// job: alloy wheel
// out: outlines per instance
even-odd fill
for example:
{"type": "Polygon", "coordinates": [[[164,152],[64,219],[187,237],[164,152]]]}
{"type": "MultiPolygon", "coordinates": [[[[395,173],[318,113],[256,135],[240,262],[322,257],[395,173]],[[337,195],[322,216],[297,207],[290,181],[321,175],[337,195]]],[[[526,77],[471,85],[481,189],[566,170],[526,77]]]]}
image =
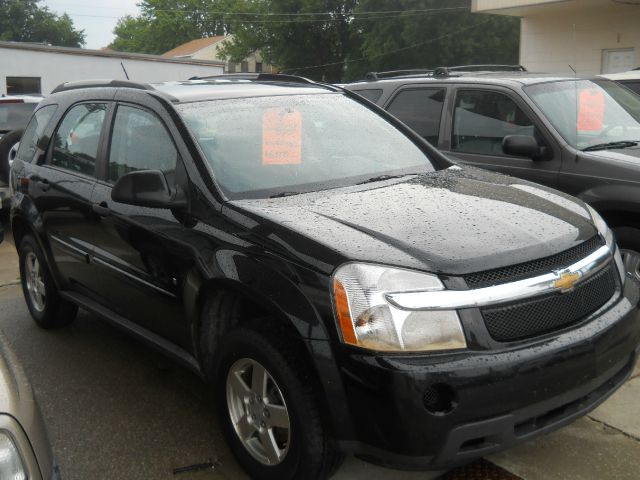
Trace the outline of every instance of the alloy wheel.
{"type": "Polygon", "coordinates": [[[227,405],[232,424],[239,439],[251,456],[263,465],[272,466],[280,464],[286,456],[290,446],[291,430],[289,414],[281,391],[274,379],[264,366],[252,359],[244,358],[235,362],[228,372],[226,384],[227,405]]]}
{"type": "Polygon", "coordinates": [[[638,281],[640,281],[640,253],[636,251],[625,249],[621,249],[621,252],[625,269],[625,271],[638,281]]]}
{"type": "Polygon", "coordinates": [[[26,286],[32,306],[39,312],[41,312],[45,309],[46,301],[46,289],[42,270],[37,257],[33,251],[29,251],[25,256],[24,262],[25,278],[26,286]]]}

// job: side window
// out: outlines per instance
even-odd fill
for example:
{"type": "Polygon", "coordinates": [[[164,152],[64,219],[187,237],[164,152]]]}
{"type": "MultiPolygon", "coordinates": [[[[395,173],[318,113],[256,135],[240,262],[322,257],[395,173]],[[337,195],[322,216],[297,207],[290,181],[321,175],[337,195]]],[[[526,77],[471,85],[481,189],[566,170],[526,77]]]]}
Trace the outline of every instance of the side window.
{"type": "Polygon", "coordinates": [[[387,108],[388,112],[395,116],[415,131],[422,137],[434,145],[437,145],[438,141],[440,122],[445,96],[445,89],[422,88],[424,89],[418,89],[404,90],[398,93],[387,108]]]}
{"type": "Polygon", "coordinates": [[[625,86],[636,93],[640,95],[640,80],[636,81],[634,81],[622,82],[624,86],[625,86]]]}
{"type": "Polygon", "coordinates": [[[169,134],[161,122],[154,114],[135,107],[121,105],[117,108],[110,147],[108,173],[109,182],[114,183],[123,175],[130,172],[140,170],[159,170],[164,173],[169,183],[173,183],[178,156],[178,154],[169,134]]]}
{"type": "Polygon", "coordinates": [[[45,128],[51,119],[56,110],[57,105],[48,105],[35,112],[30,121],[22,137],[16,158],[18,160],[29,163],[33,162],[35,154],[38,148],[38,143],[43,134],[45,128]]]}
{"type": "Polygon", "coordinates": [[[50,164],[75,172],[93,176],[95,172],[95,168],[100,136],[107,109],[107,104],[96,103],[94,104],[80,104],[73,107],[66,114],[54,136],[54,144],[50,164]]]}
{"type": "Polygon", "coordinates": [[[508,135],[526,135],[538,137],[534,124],[512,99],[502,93],[483,91],[459,91],[456,98],[452,136],[452,151],[493,155],[504,155],[502,148],[503,138],[508,135]]]}

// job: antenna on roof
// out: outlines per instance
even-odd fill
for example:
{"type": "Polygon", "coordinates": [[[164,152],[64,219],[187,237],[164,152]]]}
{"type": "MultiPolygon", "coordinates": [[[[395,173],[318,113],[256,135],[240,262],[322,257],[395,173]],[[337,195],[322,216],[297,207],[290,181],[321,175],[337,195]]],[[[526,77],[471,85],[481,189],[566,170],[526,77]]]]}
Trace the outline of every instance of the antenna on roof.
{"type": "Polygon", "coordinates": [[[122,60],[120,63],[125,75],[127,80],[131,80],[130,79],[126,70],[124,66],[122,60]]]}

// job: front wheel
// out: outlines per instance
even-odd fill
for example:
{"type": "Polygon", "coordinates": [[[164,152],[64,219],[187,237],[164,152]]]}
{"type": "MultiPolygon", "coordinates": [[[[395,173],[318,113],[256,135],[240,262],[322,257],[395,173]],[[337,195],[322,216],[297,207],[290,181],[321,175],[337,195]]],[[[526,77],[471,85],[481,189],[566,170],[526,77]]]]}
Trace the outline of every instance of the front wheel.
{"type": "Polygon", "coordinates": [[[324,425],[322,418],[311,372],[301,352],[292,347],[293,342],[279,336],[266,334],[249,328],[241,327],[226,336],[221,347],[215,381],[217,400],[226,437],[232,451],[252,478],[260,480],[319,479],[327,478],[338,465],[340,458],[324,425]]]}
{"type": "Polygon", "coordinates": [[[627,274],[639,281],[640,281],[640,228],[628,226],[622,226],[620,227],[615,227],[614,231],[618,245],[622,254],[624,266],[627,274]]]}

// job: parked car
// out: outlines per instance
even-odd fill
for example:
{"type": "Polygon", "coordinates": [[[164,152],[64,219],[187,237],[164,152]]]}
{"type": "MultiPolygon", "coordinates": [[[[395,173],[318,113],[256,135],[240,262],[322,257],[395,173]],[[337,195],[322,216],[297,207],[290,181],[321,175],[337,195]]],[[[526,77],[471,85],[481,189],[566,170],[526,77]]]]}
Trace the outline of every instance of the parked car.
{"type": "Polygon", "coordinates": [[[593,409],[621,385],[633,370],[640,336],[638,283],[626,280],[613,235],[600,215],[581,201],[544,186],[466,166],[459,167],[391,115],[351,92],[292,76],[251,74],[147,85],[123,81],[63,84],[41,103],[26,130],[12,169],[12,224],[26,303],[35,322],[46,329],[71,323],[79,306],[150,344],[198,373],[213,386],[224,432],[231,449],[253,479],[327,478],[347,452],[384,465],[418,468],[446,468],[507,447],[559,427],[593,409]]]}
{"type": "Polygon", "coordinates": [[[0,478],[20,480],[60,480],[59,471],[55,465],[45,425],[41,413],[26,375],[3,334],[0,334],[0,478]]]}
{"type": "Polygon", "coordinates": [[[400,72],[387,79],[384,73],[370,74],[368,80],[347,84],[345,88],[363,95],[397,117],[448,156],[460,162],[515,176],[558,189],[581,199],[598,211],[613,229],[622,250],[627,270],[640,280],[640,125],[640,97],[613,82],[599,78],[578,78],[560,75],[530,73],[525,71],[469,72],[459,67],[454,70],[443,68],[420,74],[400,72]]]}
{"type": "Polygon", "coordinates": [[[8,205],[9,197],[8,179],[10,167],[17,150],[22,132],[28,121],[33,111],[42,98],[38,96],[15,95],[9,96],[4,95],[0,97],[0,210],[8,205]]]}
{"type": "Polygon", "coordinates": [[[639,94],[640,96],[640,68],[625,72],[613,74],[604,74],[600,76],[615,81],[620,84],[639,94]]]}

